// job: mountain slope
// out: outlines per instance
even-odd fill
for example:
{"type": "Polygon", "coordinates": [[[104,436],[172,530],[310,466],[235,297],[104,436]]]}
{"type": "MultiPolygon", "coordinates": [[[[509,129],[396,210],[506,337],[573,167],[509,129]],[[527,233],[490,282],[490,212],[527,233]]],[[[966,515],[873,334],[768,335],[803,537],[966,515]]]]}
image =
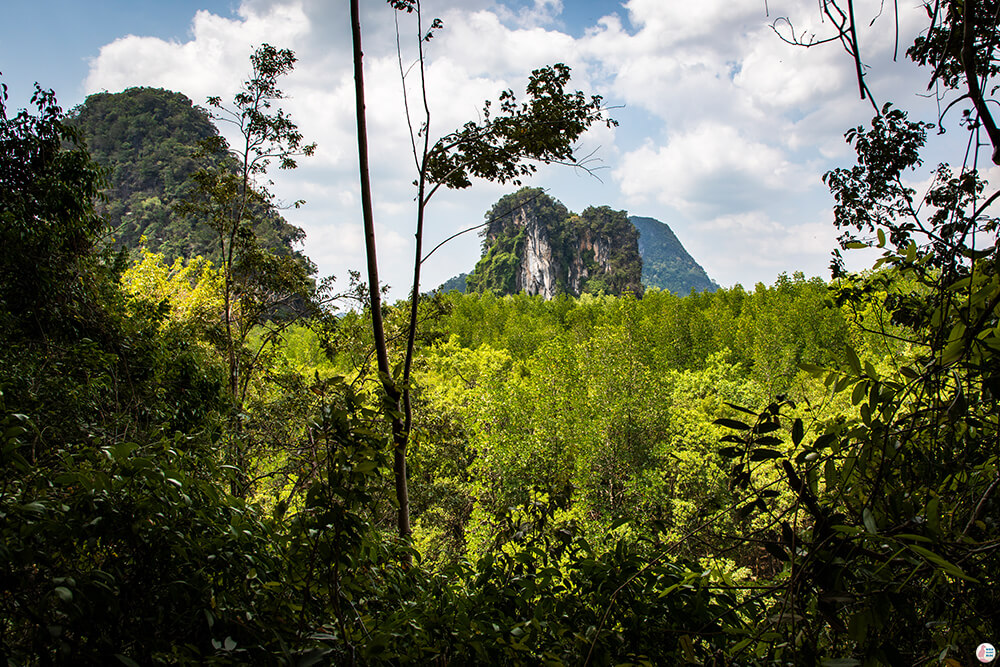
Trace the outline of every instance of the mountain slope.
{"type": "Polygon", "coordinates": [[[457,291],[464,294],[467,290],[467,284],[466,280],[469,274],[463,272],[458,275],[451,278],[446,281],[433,291],[446,293],[452,291],[457,291]]]}
{"type": "MultiPolygon", "coordinates": [[[[114,231],[116,242],[127,247],[138,247],[143,235],[148,249],[165,253],[168,257],[201,255],[216,259],[217,239],[206,221],[175,214],[173,207],[191,191],[190,175],[201,166],[191,157],[200,140],[219,134],[207,112],[196,106],[183,94],[155,88],[131,88],[119,93],[99,93],[90,96],[72,112],[70,122],[82,131],[94,160],[109,170],[107,201],[99,204],[98,209],[114,231]]],[[[272,209],[256,211],[255,231],[261,246],[283,255],[299,254],[292,247],[304,237],[302,230],[289,224],[272,209]]]]}
{"type": "Polygon", "coordinates": [[[682,295],[686,295],[693,291],[715,291],[719,287],[685,249],[668,225],[653,218],[636,216],[628,218],[639,233],[639,251],[643,261],[642,272],[642,282],[647,287],[655,287],[682,295]]]}

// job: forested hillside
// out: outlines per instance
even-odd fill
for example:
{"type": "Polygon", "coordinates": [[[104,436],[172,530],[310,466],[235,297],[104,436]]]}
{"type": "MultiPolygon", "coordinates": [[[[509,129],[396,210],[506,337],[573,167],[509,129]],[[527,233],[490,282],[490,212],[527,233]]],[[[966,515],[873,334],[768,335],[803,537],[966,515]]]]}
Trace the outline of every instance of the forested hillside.
{"type": "MultiPolygon", "coordinates": [[[[209,106],[243,124],[235,145],[211,134],[207,161],[189,173],[144,161],[143,183],[172,183],[184,202],[157,210],[172,230],[177,216],[201,214],[220,245],[215,263],[169,245],[131,257],[105,242],[111,224],[99,208],[108,173],[87,147],[126,156],[128,133],[89,142],[48,91],[37,90],[30,110],[9,110],[0,87],[0,535],[0,653],[9,665],[403,665],[970,665],[978,645],[1000,635],[1000,447],[1000,256],[987,186],[976,168],[939,166],[919,207],[908,184],[930,129],[889,105],[847,135],[856,163],[826,173],[841,239],[829,281],[793,272],[766,284],[687,293],[638,289],[637,236],[625,213],[600,206],[575,215],[539,190],[523,189],[501,200],[487,218],[486,253],[468,283],[476,291],[420,294],[422,216],[436,187],[471,188],[473,176],[506,184],[530,176],[536,163],[574,162],[573,147],[587,127],[607,120],[601,99],[570,90],[568,66],[534,69],[520,99],[509,89],[476,120],[434,142],[426,120],[414,132],[418,218],[410,298],[382,303],[367,153],[363,76],[354,78],[368,286],[353,279],[341,295],[312,280],[305,262],[269,246],[257,223],[276,214],[266,186],[270,162],[290,169],[315,151],[281,107],[281,82],[297,61],[290,49],[257,47],[239,94],[209,106]],[[839,252],[871,247],[882,253],[870,271],[848,273],[839,252]],[[528,243],[549,263],[549,272],[521,271],[528,243]]],[[[934,68],[933,81],[971,99],[978,116],[970,128],[1000,156],[1000,140],[972,64],[993,87],[997,27],[968,1],[945,3],[907,55],[934,68]]],[[[355,63],[363,70],[359,1],[351,0],[355,63]]],[[[169,103],[158,122],[169,127],[188,112],[169,103]]],[[[420,8],[415,0],[393,4],[400,13],[420,8]]],[[[137,101],[141,119],[160,113],[137,101]]],[[[108,127],[131,127],[126,113],[108,127]]]]}
{"type": "MultiPolygon", "coordinates": [[[[190,176],[203,166],[198,154],[202,142],[219,134],[207,111],[195,105],[183,94],[155,88],[131,88],[119,93],[103,92],[88,96],[85,102],[71,111],[69,123],[79,129],[95,162],[108,169],[107,200],[98,202],[97,211],[107,222],[117,243],[132,249],[142,246],[154,252],[162,252],[169,257],[194,257],[200,255],[218,260],[220,251],[218,237],[203,214],[181,215],[176,206],[191,196],[194,184],[190,176]]],[[[289,224],[272,208],[261,207],[254,230],[262,246],[283,254],[298,253],[297,245],[303,238],[302,230],[289,224]]]]}
{"type": "Polygon", "coordinates": [[[647,287],[654,287],[687,296],[692,290],[697,292],[714,290],[719,287],[686,250],[668,225],[652,218],[637,216],[632,216],[628,219],[636,228],[639,234],[638,242],[640,255],[642,259],[642,282],[647,287]]]}

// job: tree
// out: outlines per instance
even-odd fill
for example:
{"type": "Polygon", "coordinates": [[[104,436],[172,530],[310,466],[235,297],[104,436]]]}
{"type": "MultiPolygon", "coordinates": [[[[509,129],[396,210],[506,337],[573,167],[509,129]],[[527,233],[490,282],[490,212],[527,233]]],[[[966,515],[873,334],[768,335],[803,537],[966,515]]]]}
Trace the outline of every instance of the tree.
{"type": "MultiPolygon", "coordinates": [[[[837,250],[833,265],[839,301],[876,315],[861,325],[872,335],[903,343],[888,345],[890,363],[880,367],[847,348],[848,364],[827,372],[813,368],[837,392],[849,395],[857,414],[824,420],[810,410],[798,417],[789,403],[778,400],[746,423],[729,420],[734,485],[748,494],[742,511],[768,517],[768,529],[757,534],[784,571],[771,592],[772,649],[801,664],[835,659],[842,664],[908,664],[968,657],[980,641],[1000,630],[1000,616],[991,601],[1000,569],[1000,546],[994,538],[1000,519],[998,456],[1000,397],[1000,247],[996,246],[997,218],[988,212],[1000,190],[989,191],[980,169],[982,147],[992,147],[989,163],[1000,163],[1000,140],[989,102],[997,89],[1000,4],[975,0],[936,0],[925,3],[929,25],[906,52],[918,64],[932,68],[929,84],[953,95],[938,120],[965,101],[962,122],[971,134],[959,167],[938,164],[927,192],[920,197],[905,181],[920,166],[928,125],[887,104],[878,106],[870,127],[851,128],[845,136],[858,155],[855,167],[831,170],[824,178],[835,198],[835,224],[842,230],[841,249],[876,247],[883,251],[872,272],[847,274],[837,250]],[[767,468],[772,482],[794,493],[794,504],[781,510],[751,476],[767,468]]],[[[843,44],[856,63],[862,98],[873,99],[864,76],[852,1],[844,9],[834,0],[824,0],[821,7],[837,29],[833,39],[843,44]]]]}
{"type": "MultiPolygon", "coordinates": [[[[926,28],[906,51],[906,55],[918,65],[933,68],[927,85],[927,91],[944,90],[939,99],[943,102],[939,123],[962,99],[971,102],[972,108],[962,109],[963,123],[975,133],[977,144],[977,160],[980,130],[984,130],[993,149],[991,159],[994,164],[1000,164],[1000,131],[990,109],[991,96],[998,90],[991,83],[1000,72],[998,21],[998,3],[994,0],[925,0],[923,4],[929,21],[926,28]],[[949,101],[945,96],[959,94],[949,101]]],[[[834,42],[840,43],[854,61],[860,96],[869,101],[878,115],[880,108],[865,78],[866,67],[859,44],[858,33],[866,27],[857,20],[853,0],[830,0],[821,0],[820,10],[834,30],[832,35],[818,39],[814,36],[797,35],[792,21],[787,17],[778,18],[772,26],[780,38],[793,45],[808,47],[834,42]]],[[[897,47],[899,35],[898,4],[894,4],[897,47]]]]}
{"type": "Polygon", "coordinates": [[[0,266],[0,303],[25,326],[36,329],[68,325],[79,299],[72,276],[82,277],[81,262],[85,262],[98,241],[105,222],[95,213],[93,203],[104,183],[104,172],[90,157],[78,132],[65,123],[53,92],[43,90],[37,86],[30,102],[37,107],[37,116],[22,109],[10,119],[6,113],[6,86],[0,90],[0,241],[4,249],[0,266]]]}
{"type": "MultiPolygon", "coordinates": [[[[576,163],[573,153],[575,141],[596,121],[615,122],[605,117],[600,96],[587,97],[581,92],[566,92],[571,70],[560,63],[532,71],[526,90],[528,101],[519,104],[512,90],[502,92],[495,112],[491,101],[485,102],[481,121],[471,122],[431,143],[431,116],[425,70],[425,46],[443,25],[437,18],[425,29],[419,0],[388,0],[393,9],[415,15],[418,52],[416,67],[419,78],[421,121],[415,132],[407,95],[406,106],[416,177],[415,251],[407,342],[400,375],[396,378],[390,370],[381,311],[368,159],[359,1],[351,0],[351,11],[362,204],[365,230],[371,312],[379,374],[385,396],[385,406],[393,435],[394,471],[398,508],[397,529],[402,538],[410,536],[406,464],[406,450],[412,425],[412,410],[410,385],[417,325],[421,268],[425,257],[422,244],[426,209],[432,197],[443,187],[458,189],[470,187],[474,178],[517,184],[536,170],[536,163],[576,163]]],[[[400,70],[406,96],[404,68],[400,54],[400,70]]]]}
{"type": "MultiPolygon", "coordinates": [[[[261,180],[274,160],[282,170],[296,168],[296,157],[313,155],[316,144],[305,144],[296,124],[281,109],[271,110],[274,103],[284,97],[277,85],[278,78],[290,72],[296,59],[292,51],[264,44],[251,55],[252,74],[227,108],[218,96],[208,98],[215,120],[230,123],[238,130],[239,143],[232,147],[222,135],[210,136],[201,142],[200,157],[209,164],[192,175],[195,187],[192,197],[179,208],[184,214],[204,216],[217,238],[223,278],[223,302],[224,344],[228,367],[228,385],[233,404],[233,423],[237,425],[252,375],[264,350],[272,343],[298,312],[318,309],[319,299],[309,275],[315,270],[304,258],[279,255],[262,247],[254,230],[258,217],[274,213],[275,199],[261,180]],[[247,346],[251,330],[269,320],[284,320],[266,334],[254,350],[247,346]]],[[[237,427],[231,454],[233,463],[241,472],[249,461],[237,427]]],[[[324,282],[318,294],[328,290],[328,283],[324,282]]]]}

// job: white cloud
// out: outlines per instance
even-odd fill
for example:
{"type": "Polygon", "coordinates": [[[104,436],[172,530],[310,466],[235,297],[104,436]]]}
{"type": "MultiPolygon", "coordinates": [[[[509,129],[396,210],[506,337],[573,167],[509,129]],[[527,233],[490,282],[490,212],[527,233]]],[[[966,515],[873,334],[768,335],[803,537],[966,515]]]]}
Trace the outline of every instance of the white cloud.
{"type": "Polygon", "coordinates": [[[522,7],[516,13],[502,5],[498,5],[493,8],[499,18],[520,28],[531,28],[553,24],[563,9],[563,0],[533,0],[533,5],[522,7]]]}
{"type": "MultiPolygon", "coordinates": [[[[768,25],[781,15],[791,17],[798,29],[828,34],[814,0],[770,0],[770,17],[761,3],[702,0],[693,4],[659,0],[607,1],[602,18],[577,38],[560,29],[569,13],[582,10],[570,1],[535,0],[512,10],[504,0],[426,0],[422,21],[441,16],[445,26],[426,46],[433,137],[478,117],[483,101],[510,87],[520,96],[531,69],[561,61],[573,67],[573,88],[604,95],[622,125],[616,130],[593,128],[580,143],[582,155],[597,147],[610,177],[602,184],[565,169],[543,168],[531,185],[553,188],[552,195],[580,210],[589,204],[653,208],[661,218],[678,217],[690,232],[692,254],[722,283],[773,280],[777,268],[823,274],[835,232],[829,224],[829,198],[818,181],[824,170],[852,163],[854,154],[841,138],[846,128],[869,120],[872,108],[858,99],[852,61],[836,44],[801,50],[781,42],[768,25]]],[[[178,42],[129,35],[104,46],[92,62],[87,91],[151,84],[179,90],[201,105],[208,94],[229,98],[246,75],[250,50],[262,42],[294,49],[299,57],[295,72],[282,85],[289,97],[282,105],[320,149],[295,172],[278,174],[275,189],[283,199],[307,198],[308,207],[285,214],[309,233],[306,250],[325,274],[363,266],[363,241],[360,233],[351,45],[346,6],[324,0],[243,0],[235,14],[227,17],[200,11],[192,19],[189,40],[178,42]]],[[[372,166],[384,279],[395,287],[393,296],[405,296],[411,263],[414,164],[404,115],[396,48],[395,17],[401,25],[404,69],[415,60],[413,15],[396,15],[383,3],[364,3],[365,77],[372,166]]],[[[928,109],[929,102],[912,94],[922,88],[912,67],[890,65],[894,43],[890,17],[884,17],[861,41],[873,88],[916,109],[928,109]]],[[[439,195],[429,211],[427,245],[482,220],[483,212],[510,187],[478,183],[470,190],[439,195]]],[[[438,252],[424,269],[437,280],[471,269],[478,257],[478,239],[470,233],[438,252]]],[[[920,7],[901,6],[901,43],[904,48],[921,24],[920,7]]],[[[867,20],[877,13],[881,0],[857,0],[858,13],[867,20]]],[[[421,106],[410,70],[411,112],[421,106]]]]}
{"type": "Polygon", "coordinates": [[[798,167],[787,160],[781,150],[743,137],[732,127],[707,122],[690,132],[674,135],[664,147],[656,148],[648,144],[626,155],[615,175],[625,196],[639,201],[652,198],[686,213],[708,215],[754,208],[773,198],[777,192],[786,189],[796,190],[802,186],[798,167]]]}
{"type": "Polygon", "coordinates": [[[780,273],[801,270],[808,275],[825,275],[830,253],[836,242],[836,232],[825,213],[812,221],[791,224],[777,221],[764,212],[757,210],[725,215],[710,219],[693,229],[688,248],[695,257],[704,256],[703,264],[709,274],[722,285],[741,283],[746,286],[759,282],[771,283],[780,273]]]}
{"type": "Polygon", "coordinates": [[[233,92],[245,75],[249,55],[254,47],[265,42],[278,46],[298,41],[308,29],[308,19],[299,5],[277,5],[265,13],[243,11],[239,18],[231,19],[220,17],[203,10],[197,12],[192,22],[191,39],[184,43],[170,42],[156,38],[128,35],[101,48],[99,56],[91,62],[91,71],[84,86],[89,93],[102,90],[117,91],[130,86],[151,85],[185,92],[197,102],[210,95],[233,92]]]}
{"type": "Polygon", "coordinates": [[[531,70],[558,62],[565,63],[574,68],[574,83],[578,86],[583,64],[579,56],[579,48],[572,37],[556,30],[550,30],[534,25],[511,29],[504,25],[499,15],[490,11],[467,12],[459,7],[444,13],[445,31],[429,44],[434,57],[442,57],[461,64],[471,75],[505,78],[515,76],[524,80],[531,70]]]}
{"type": "Polygon", "coordinates": [[[808,49],[791,47],[777,38],[761,38],[753,41],[743,56],[740,69],[734,78],[734,85],[748,94],[755,104],[773,111],[812,109],[822,106],[830,97],[844,92],[845,86],[855,84],[843,66],[841,53],[831,48],[808,49]]]}

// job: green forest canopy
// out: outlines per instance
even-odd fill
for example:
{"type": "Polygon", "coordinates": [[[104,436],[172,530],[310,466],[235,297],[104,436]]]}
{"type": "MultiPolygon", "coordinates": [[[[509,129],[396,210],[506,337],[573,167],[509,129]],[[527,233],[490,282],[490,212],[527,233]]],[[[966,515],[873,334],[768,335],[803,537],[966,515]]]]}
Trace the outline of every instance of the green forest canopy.
{"type": "MultiPolygon", "coordinates": [[[[203,261],[146,253],[133,262],[100,246],[106,223],[94,207],[103,172],[49,94],[38,91],[34,113],[0,114],[0,422],[0,650],[11,664],[385,663],[865,665],[969,661],[976,644],[1000,634],[996,595],[998,564],[1000,285],[994,219],[983,214],[979,172],[940,167],[919,213],[900,177],[917,164],[927,128],[889,106],[848,136],[858,164],[827,174],[846,248],[872,243],[884,253],[875,270],[855,276],[839,269],[832,284],[795,274],[749,290],[737,287],[683,297],[655,290],[635,296],[440,295],[421,301],[411,449],[413,540],[396,538],[388,431],[366,313],[278,321],[281,337],[264,346],[276,321],[259,319],[234,350],[253,380],[237,402],[226,379],[234,356],[221,331],[223,270],[203,261]],[[225,457],[232,442],[247,455],[238,467],[225,457]]],[[[995,26],[968,3],[949,3],[909,53],[919,63],[939,63],[932,78],[982,101],[963,68],[978,59],[988,80],[995,75],[995,26]],[[950,44],[955,34],[968,35],[963,63],[950,44]]],[[[385,307],[392,361],[401,359],[409,304],[385,307]]]]}

